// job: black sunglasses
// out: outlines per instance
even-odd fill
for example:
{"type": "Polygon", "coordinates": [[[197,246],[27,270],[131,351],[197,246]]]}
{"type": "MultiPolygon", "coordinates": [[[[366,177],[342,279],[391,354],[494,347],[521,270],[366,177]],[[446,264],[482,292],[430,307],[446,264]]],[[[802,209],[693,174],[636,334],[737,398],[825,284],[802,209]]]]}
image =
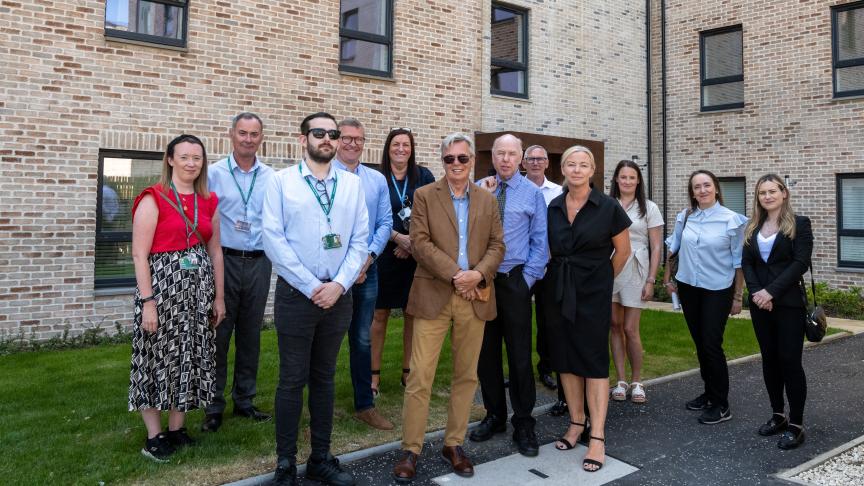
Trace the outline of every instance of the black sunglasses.
{"type": "Polygon", "coordinates": [[[390,130],[390,132],[399,131],[403,131],[408,133],[412,133],[412,132],[411,128],[401,127],[392,127],[390,130]]]}
{"type": "Polygon", "coordinates": [[[447,155],[441,158],[447,165],[452,164],[458,160],[462,164],[468,164],[470,160],[470,156],[462,154],[457,156],[453,155],[447,155]]]}
{"type": "Polygon", "coordinates": [[[341,133],[338,129],[330,130],[326,130],[322,128],[312,128],[307,131],[306,135],[308,136],[310,134],[317,139],[323,139],[326,134],[330,140],[335,140],[340,139],[341,133]]]}

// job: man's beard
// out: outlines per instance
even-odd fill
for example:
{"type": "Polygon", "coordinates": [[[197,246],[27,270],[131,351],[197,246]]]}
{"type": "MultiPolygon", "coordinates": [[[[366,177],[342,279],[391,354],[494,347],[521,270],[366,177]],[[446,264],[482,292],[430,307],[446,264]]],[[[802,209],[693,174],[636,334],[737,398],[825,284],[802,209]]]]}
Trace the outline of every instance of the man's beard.
{"type": "Polygon", "coordinates": [[[320,145],[318,149],[314,147],[309,143],[307,141],[307,153],[310,160],[316,163],[321,164],[327,164],[335,157],[336,151],[334,147],[330,144],[331,153],[327,154],[320,150],[320,145]]]}

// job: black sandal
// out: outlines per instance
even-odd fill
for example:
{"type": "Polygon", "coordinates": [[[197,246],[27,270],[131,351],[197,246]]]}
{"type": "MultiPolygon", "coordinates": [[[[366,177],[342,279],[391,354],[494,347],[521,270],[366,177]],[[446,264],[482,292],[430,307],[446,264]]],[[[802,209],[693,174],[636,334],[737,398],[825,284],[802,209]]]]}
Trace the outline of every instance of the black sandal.
{"type": "Polygon", "coordinates": [[[402,371],[401,384],[403,387],[407,387],[407,384],[406,375],[410,373],[410,368],[403,368],[402,371]]]}
{"type": "MultiPolygon", "coordinates": [[[[604,463],[593,459],[589,459],[585,458],[583,461],[583,470],[591,473],[599,471],[604,465],[604,463]],[[596,466],[596,469],[589,469],[588,466],[596,466]]],[[[590,439],[595,440],[602,441],[605,445],[605,438],[602,438],[594,436],[590,436],[590,439]]],[[[605,458],[605,451],[604,456],[605,458]]]]}
{"type": "MultiPolygon", "coordinates": [[[[373,399],[377,398],[380,393],[378,387],[372,386],[371,386],[373,397],[373,399]]],[[[376,375],[380,377],[380,370],[371,370],[371,375],[376,375]]]]}
{"type": "MultiPolygon", "coordinates": [[[[558,450],[562,451],[571,450],[576,447],[576,443],[570,443],[566,438],[566,431],[565,435],[560,437],[558,440],[564,447],[563,448],[556,444],[555,447],[558,450]]],[[[580,426],[584,428],[587,424],[576,422],[571,420],[570,423],[572,425],[580,426]]]]}

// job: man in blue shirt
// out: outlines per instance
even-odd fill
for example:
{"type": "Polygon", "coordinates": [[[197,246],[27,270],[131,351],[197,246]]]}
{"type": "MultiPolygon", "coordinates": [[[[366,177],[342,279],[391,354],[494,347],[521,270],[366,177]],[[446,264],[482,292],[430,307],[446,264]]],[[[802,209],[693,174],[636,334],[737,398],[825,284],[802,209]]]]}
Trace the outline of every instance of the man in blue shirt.
{"type": "Polygon", "coordinates": [[[352,290],[353,306],[352,320],[348,330],[350,351],[350,368],[354,395],[355,417],[373,428],[390,431],[394,425],[375,409],[371,378],[371,349],[370,332],[378,291],[378,274],[375,261],[384,249],[392,229],[392,212],[386,179],[382,174],[361,164],[365,139],[365,129],[359,121],[353,118],[346,118],[337,125],[342,135],[333,166],[360,176],[369,218],[368,256],[352,290]]]}
{"type": "Polygon", "coordinates": [[[495,278],[497,317],[486,323],[482,347],[478,364],[478,374],[487,415],[470,436],[471,441],[486,441],[495,434],[506,431],[507,406],[502,365],[502,341],[506,346],[509,364],[510,384],[510,400],[513,410],[512,423],[514,427],[513,440],[521,454],[531,457],[538,455],[539,447],[534,428],[535,420],[532,416],[536,395],[532,362],[532,321],[531,288],[535,282],[543,277],[548,259],[546,215],[547,211],[543,194],[537,186],[518,172],[523,153],[521,140],[510,134],[505,134],[494,141],[492,149],[492,161],[497,174],[494,180],[480,185],[491,189],[497,200],[503,226],[506,252],[495,278]]]}
{"type": "Polygon", "coordinates": [[[271,178],[265,195],[262,225],[264,248],[278,275],[274,311],[280,360],[275,412],[277,460],[275,485],[298,485],[296,473],[297,438],[303,403],[303,392],[307,384],[311,437],[311,453],[307,462],[306,477],[335,486],[355,485],[352,475],[343,469],[330,451],[334,403],[334,378],[338,353],[352,316],[352,287],[368,259],[369,221],[360,177],[337,169],[331,163],[339,145],[340,135],[335,119],[328,113],[316,113],[305,118],[301,124],[300,144],[305,148],[305,158],[298,164],[280,171],[271,178]]]}
{"type": "Polygon", "coordinates": [[[234,404],[233,415],[267,422],[272,416],[257,409],[252,402],[255,397],[260,345],[260,334],[271,281],[271,263],[264,254],[261,233],[261,213],[265,189],[274,171],[258,159],[256,154],[264,138],[262,121],[256,114],[245,112],[234,116],[229,134],[234,149],[228,156],[212,165],[208,171],[208,186],[219,198],[220,234],[224,259],[226,318],[216,330],[216,375],[213,401],[206,409],[202,431],[215,432],[221,425],[226,403],[224,396],[228,367],[228,355],[232,333],[235,341],[235,362],[231,393],[234,404]]]}

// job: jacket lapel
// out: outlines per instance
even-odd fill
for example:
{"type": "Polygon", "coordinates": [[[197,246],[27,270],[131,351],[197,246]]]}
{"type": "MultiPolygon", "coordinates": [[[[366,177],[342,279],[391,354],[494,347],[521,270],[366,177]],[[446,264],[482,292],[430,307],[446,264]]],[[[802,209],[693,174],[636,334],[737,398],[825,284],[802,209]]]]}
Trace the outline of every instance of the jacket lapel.
{"type": "Polygon", "coordinates": [[[469,216],[468,233],[470,236],[473,232],[473,229],[476,223],[477,216],[479,212],[478,204],[477,202],[479,198],[475,196],[477,191],[483,190],[479,188],[474,183],[469,181],[469,187],[468,191],[469,199],[469,216]]]}
{"type": "MultiPolygon", "coordinates": [[[[456,221],[455,211],[448,184],[445,177],[437,182],[436,192],[438,201],[444,211],[447,215],[454,229],[458,231],[458,227],[456,221]]],[[[470,204],[469,209],[470,211],[470,204]]]]}

